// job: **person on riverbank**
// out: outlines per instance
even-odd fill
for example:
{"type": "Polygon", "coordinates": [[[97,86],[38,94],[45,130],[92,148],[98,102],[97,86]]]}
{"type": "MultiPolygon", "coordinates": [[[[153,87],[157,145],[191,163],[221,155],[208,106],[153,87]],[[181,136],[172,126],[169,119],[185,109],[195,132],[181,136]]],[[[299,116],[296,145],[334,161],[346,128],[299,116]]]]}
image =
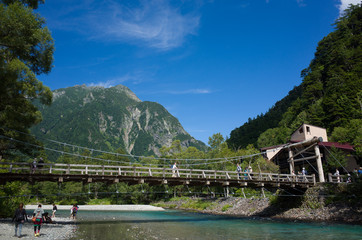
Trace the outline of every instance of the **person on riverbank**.
{"type": "Polygon", "coordinates": [[[75,204],[74,204],[71,209],[71,217],[74,221],[76,218],[77,212],[79,207],[75,204]]]}
{"type": "Polygon", "coordinates": [[[57,205],[56,207],[55,203],[53,203],[52,216],[52,218],[55,218],[55,214],[57,210],[57,205]]]}
{"type": "Polygon", "coordinates": [[[236,169],[236,170],[238,174],[238,179],[241,179],[241,175],[242,169],[238,163],[236,169]]]}
{"type": "Polygon", "coordinates": [[[33,216],[35,217],[34,226],[34,235],[35,237],[39,237],[40,236],[40,232],[42,221],[43,223],[43,217],[44,211],[41,204],[39,204],[37,209],[34,210],[33,216]]]}
{"type": "Polygon", "coordinates": [[[19,204],[19,208],[16,209],[12,220],[14,222],[15,220],[15,233],[14,237],[16,237],[21,238],[21,234],[23,225],[26,219],[27,222],[28,220],[25,209],[24,210],[24,205],[25,204],[21,203],[19,204]],[[19,230],[19,234],[17,234],[18,232],[18,228],[19,230]]]}

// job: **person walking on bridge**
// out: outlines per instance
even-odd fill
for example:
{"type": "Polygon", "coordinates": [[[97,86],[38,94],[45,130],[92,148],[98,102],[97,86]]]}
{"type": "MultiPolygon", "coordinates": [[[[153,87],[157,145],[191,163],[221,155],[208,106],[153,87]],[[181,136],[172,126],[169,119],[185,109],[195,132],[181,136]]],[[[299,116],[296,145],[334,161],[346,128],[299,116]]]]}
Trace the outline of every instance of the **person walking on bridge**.
{"type": "Polygon", "coordinates": [[[176,177],[177,175],[176,176],[177,167],[177,163],[175,162],[172,166],[172,177],[176,177]]]}

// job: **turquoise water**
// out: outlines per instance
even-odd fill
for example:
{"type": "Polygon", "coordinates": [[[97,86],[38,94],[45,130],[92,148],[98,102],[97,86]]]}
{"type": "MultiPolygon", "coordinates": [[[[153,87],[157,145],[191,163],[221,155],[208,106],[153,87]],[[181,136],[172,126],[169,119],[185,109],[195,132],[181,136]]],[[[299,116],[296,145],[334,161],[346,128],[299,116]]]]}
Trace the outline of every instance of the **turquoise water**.
{"type": "MultiPolygon", "coordinates": [[[[318,224],[283,222],[269,220],[237,218],[179,211],[141,212],[115,211],[82,211],[80,210],[77,217],[78,221],[76,236],[72,239],[179,239],[198,239],[202,240],[225,239],[301,239],[305,240],[314,239],[362,239],[362,226],[337,224],[318,224]]],[[[60,212],[61,215],[67,215],[69,212],[60,212]]]]}

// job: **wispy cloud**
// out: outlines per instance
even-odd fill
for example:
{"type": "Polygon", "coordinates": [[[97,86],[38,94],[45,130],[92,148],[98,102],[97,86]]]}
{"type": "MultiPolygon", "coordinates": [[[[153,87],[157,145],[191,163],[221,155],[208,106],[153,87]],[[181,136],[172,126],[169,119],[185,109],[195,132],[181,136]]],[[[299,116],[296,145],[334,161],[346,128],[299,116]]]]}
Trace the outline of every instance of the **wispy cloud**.
{"type": "Polygon", "coordinates": [[[189,35],[196,35],[199,24],[200,16],[195,9],[188,8],[184,10],[181,6],[174,6],[167,0],[141,0],[140,2],[134,1],[129,2],[128,4],[120,1],[91,1],[84,0],[82,12],[77,5],[74,10],[64,9],[64,13],[68,16],[64,22],[64,15],[61,27],[68,26],[70,30],[76,30],[88,35],[89,39],[95,39],[104,41],[121,42],[125,42],[163,50],[167,50],[181,46],[189,35]]]}
{"type": "Polygon", "coordinates": [[[298,4],[299,7],[305,7],[306,5],[304,1],[305,0],[296,0],[298,4]]]}
{"type": "Polygon", "coordinates": [[[340,0],[340,4],[337,5],[338,9],[339,9],[340,15],[341,17],[343,14],[344,10],[348,8],[350,4],[355,4],[353,5],[361,4],[361,0],[340,0]]]}
{"type": "Polygon", "coordinates": [[[191,94],[207,94],[211,93],[211,91],[207,89],[189,89],[185,90],[167,90],[162,93],[164,93],[176,95],[191,94]]]}
{"type": "Polygon", "coordinates": [[[193,95],[200,94],[210,94],[214,92],[208,89],[186,89],[184,90],[163,90],[151,91],[141,92],[144,94],[153,95],[158,94],[175,95],[180,95],[195,94],[193,95]]]}
{"type": "Polygon", "coordinates": [[[146,77],[143,76],[146,75],[142,72],[137,72],[133,73],[128,73],[122,76],[117,77],[112,79],[110,79],[103,81],[95,82],[91,82],[86,85],[91,86],[99,86],[107,88],[112,87],[117,85],[122,84],[126,82],[131,82],[134,84],[138,84],[144,81],[145,81],[146,77]]]}

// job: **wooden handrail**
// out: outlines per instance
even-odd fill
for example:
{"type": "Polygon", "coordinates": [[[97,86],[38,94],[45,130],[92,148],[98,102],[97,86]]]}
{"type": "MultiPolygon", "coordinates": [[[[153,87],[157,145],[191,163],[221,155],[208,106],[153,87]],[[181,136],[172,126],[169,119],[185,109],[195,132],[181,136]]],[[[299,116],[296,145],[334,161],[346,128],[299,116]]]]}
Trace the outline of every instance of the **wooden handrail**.
{"type": "MultiPolygon", "coordinates": [[[[50,174],[75,174],[90,175],[95,174],[99,175],[138,176],[161,177],[166,178],[173,177],[173,173],[171,168],[135,166],[98,165],[90,164],[75,164],[53,163],[44,163],[41,168],[37,168],[35,172],[47,172],[50,174]]],[[[288,174],[266,173],[259,172],[257,173],[243,172],[241,175],[241,179],[256,182],[260,181],[267,182],[306,182],[315,183],[315,175],[294,175],[288,174]]],[[[175,171],[177,178],[198,178],[228,180],[240,180],[236,171],[211,170],[207,169],[184,169],[180,168],[175,171]]],[[[25,172],[32,173],[31,163],[23,162],[0,162],[0,169],[13,173],[20,171],[25,172]]],[[[335,179],[335,176],[329,176],[330,178],[335,179]]],[[[341,182],[343,182],[342,176],[340,176],[341,182]]]]}

